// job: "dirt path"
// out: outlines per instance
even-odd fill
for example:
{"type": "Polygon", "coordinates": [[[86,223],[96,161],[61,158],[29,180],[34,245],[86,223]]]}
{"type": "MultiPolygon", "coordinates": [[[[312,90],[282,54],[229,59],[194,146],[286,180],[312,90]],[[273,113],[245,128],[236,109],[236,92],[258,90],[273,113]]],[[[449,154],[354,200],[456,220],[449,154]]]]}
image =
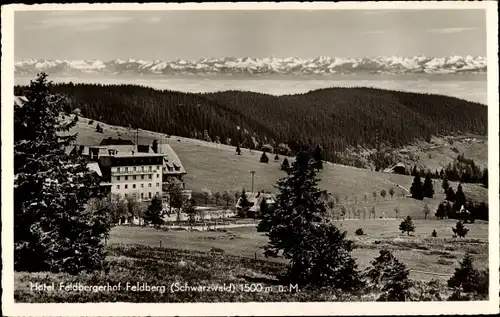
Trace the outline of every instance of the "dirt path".
{"type": "MultiPolygon", "coordinates": [[[[253,227],[257,226],[257,223],[245,223],[243,224],[227,224],[225,225],[221,224],[217,224],[216,229],[226,229],[244,227],[253,227]]],[[[183,229],[187,230],[191,229],[191,226],[187,225],[170,225],[172,226],[167,226],[168,229],[183,229]]],[[[193,226],[192,228],[199,231],[204,231],[208,230],[208,226],[193,226]]],[[[210,226],[210,228],[214,229],[214,226],[210,226]]]]}
{"type": "Polygon", "coordinates": [[[408,189],[404,187],[403,186],[391,181],[384,179],[380,177],[377,177],[377,179],[389,184],[391,184],[395,186],[404,190],[409,193],[410,192],[409,189],[408,189]]]}

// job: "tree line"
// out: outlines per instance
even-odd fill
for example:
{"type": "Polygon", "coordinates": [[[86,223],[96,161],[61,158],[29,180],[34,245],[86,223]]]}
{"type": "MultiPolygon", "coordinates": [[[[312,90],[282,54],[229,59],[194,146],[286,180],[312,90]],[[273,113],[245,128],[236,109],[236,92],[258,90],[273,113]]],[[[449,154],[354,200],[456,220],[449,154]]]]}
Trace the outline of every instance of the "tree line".
{"type": "MultiPolygon", "coordinates": [[[[366,147],[377,148],[384,146],[398,147],[419,139],[428,139],[433,135],[445,135],[455,132],[487,135],[487,108],[480,104],[445,96],[411,93],[368,88],[336,88],[322,89],[303,94],[277,96],[241,91],[231,91],[212,93],[186,93],[129,85],[112,85],[63,83],[53,85],[54,92],[64,94],[67,99],[67,113],[79,108],[83,116],[115,125],[136,127],[159,132],[261,150],[266,144],[277,148],[277,144],[284,144],[295,150],[303,146],[322,146],[326,160],[340,163],[344,162],[341,152],[348,148],[366,147]]],[[[15,94],[22,95],[26,87],[15,86],[15,94]]]]}

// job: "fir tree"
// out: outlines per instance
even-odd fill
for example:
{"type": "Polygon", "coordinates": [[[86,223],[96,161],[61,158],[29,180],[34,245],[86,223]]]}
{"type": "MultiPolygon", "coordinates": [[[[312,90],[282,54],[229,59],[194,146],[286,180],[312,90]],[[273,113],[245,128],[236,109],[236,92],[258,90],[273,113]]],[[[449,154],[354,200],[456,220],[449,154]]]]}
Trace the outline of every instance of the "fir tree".
{"type": "Polygon", "coordinates": [[[101,124],[97,124],[96,128],[96,132],[103,133],[103,128],[99,125],[101,124]]]}
{"type": "Polygon", "coordinates": [[[446,205],[444,203],[440,203],[435,214],[435,217],[442,220],[443,219],[447,216],[447,214],[446,205]]]}
{"type": "Polygon", "coordinates": [[[287,277],[290,282],[302,285],[322,285],[345,289],[357,288],[360,284],[359,276],[356,264],[351,255],[352,247],[352,242],[346,239],[346,232],[341,232],[333,225],[325,221],[326,211],[326,205],[321,198],[323,193],[317,186],[316,169],[312,166],[314,162],[309,152],[299,151],[288,175],[278,181],[279,193],[276,198],[276,204],[273,212],[265,215],[261,221],[261,228],[268,228],[266,234],[269,238],[269,242],[265,247],[265,256],[277,256],[280,252],[284,258],[290,260],[287,277]]]}
{"type": "Polygon", "coordinates": [[[244,189],[243,189],[240,196],[240,200],[239,205],[243,208],[245,208],[251,206],[251,203],[250,203],[246,194],[246,190],[244,189]]]}
{"type": "Polygon", "coordinates": [[[279,161],[279,157],[277,153],[274,158],[274,161],[279,161]]]}
{"type": "Polygon", "coordinates": [[[455,196],[456,196],[454,191],[452,187],[449,187],[446,191],[446,200],[453,202],[455,201],[455,196]]]}
{"type": "Polygon", "coordinates": [[[454,210],[457,211],[461,209],[461,207],[465,205],[466,201],[465,195],[463,191],[462,186],[463,185],[459,184],[455,196],[455,201],[453,207],[454,210]]]}
{"type": "Polygon", "coordinates": [[[474,261],[472,257],[469,253],[466,253],[461,263],[459,261],[460,267],[455,269],[455,273],[448,281],[448,286],[454,288],[460,288],[465,292],[475,292],[477,289],[479,277],[479,272],[474,268],[473,263],[474,261]]]}
{"type": "Polygon", "coordinates": [[[410,233],[415,231],[415,227],[410,216],[407,216],[401,223],[399,227],[399,230],[403,232],[407,232],[408,237],[410,233]]]}
{"type": "Polygon", "coordinates": [[[444,176],[442,183],[442,187],[444,191],[445,195],[447,193],[448,189],[449,188],[450,188],[448,180],[446,176],[444,176]]]}
{"type": "Polygon", "coordinates": [[[481,183],[482,183],[484,187],[488,188],[488,169],[486,168],[483,172],[482,178],[481,179],[481,183]]]}
{"type": "Polygon", "coordinates": [[[24,93],[27,100],[22,106],[14,105],[14,266],[15,270],[28,271],[49,271],[58,272],[63,271],[73,273],[101,268],[104,258],[104,239],[108,237],[110,227],[109,212],[85,207],[92,197],[100,198],[99,180],[87,167],[85,160],[77,156],[67,156],[64,149],[76,139],[76,135],[66,134],[76,123],[75,119],[69,121],[59,120],[59,112],[70,108],[65,99],[50,92],[53,83],[47,81],[47,75],[42,73],[33,81],[24,93]]]}
{"type": "Polygon", "coordinates": [[[436,230],[433,230],[431,234],[432,237],[437,237],[437,233],[436,230]]]}
{"type": "Polygon", "coordinates": [[[289,163],[287,158],[285,157],[281,165],[281,170],[287,171],[290,168],[289,163]]]}
{"type": "Polygon", "coordinates": [[[424,183],[423,186],[423,193],[424,197],[433,198],[434,193],[433,184],[430,173],[427,173],[425,177],[424,183]]]}
{"type": "Polygon", "coordinates": [[[394,188],[391,187],[389,190],[389,195],[390,193],[391,199],[392,199],[395,193],[394,188]]]}
{"type": "MultiPolygon", "coordinates": [[[[262,218],[269,217],[269,215],[268,215],[270,211],[267,204],[265,199],[262,199],[262,200],[259,207],[260,207],[260,217],[262,218]]],[[[269,231],[268,222],[262,221],[261,220],[257,226],[257,231],[260,232],[267,232],[269,231]]]]}
{"type": "Polygon", "coordinates": [[[259,162],[262,163],[267,163],[269,162],[269,158],[267,157],[266,152],[263,152],[260,158],[259,162]]]}
{"type": "Polygon", "coordinates": [[[412,197],[413,198],[421,200],[424,198],[423,187],[420,176],[418,174],[414,176],[414,179],[412,184],[410,190],[412,197]]]}
{"type": "Polygon", "coordinates": [[[384,292],[377,301],[405,301],[410,295],[411,280],[409,278],[409,271],[403,263],[399,262],[389,250],[384,249],[379,251],[379,256],[371,262],[371,267],[367,269],[366,276],[370,282],[383,292],[384,292]]]}
{"type": "Polygon", "coordinates": [[[317,145],[313,153],[313,158],[314,164],[313,162],[313,167],[319,170],[322,169],[323,169],[323,156],[321,147],[318,145],[317,145]]]}
{"type": "Polygon", "coordinates": [[[239,145],[237,145],[236,150],[237,155],[241,155],[241,150],[239,145]]]}
{"type": "Polygon", "coordinates": [[[452,228],[453,233],[457,235],[457,236],[462,238],[465,237],[469,230],[470,229],[465,228],[465,227],[462,221],[458,221],[455,227],[456,228],[452,228]]]}
{"type": "Polygon", "coordinates": [[[146,210],[144,215],[143,217],[146,223],[152,224],[156,226],[160,226],[165,222],[162,218],[162,213],[163,207],[161,198],[155,195],[152,199],[150,204],[146,210]]]}

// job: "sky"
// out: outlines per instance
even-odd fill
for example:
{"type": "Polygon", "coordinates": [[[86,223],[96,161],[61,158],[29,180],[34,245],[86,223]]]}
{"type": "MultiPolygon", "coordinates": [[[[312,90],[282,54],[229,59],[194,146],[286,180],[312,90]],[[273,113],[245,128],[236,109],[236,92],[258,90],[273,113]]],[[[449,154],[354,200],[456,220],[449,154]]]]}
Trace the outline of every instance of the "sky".
{"type": "Polygon", "coordinates": [[[224,11],[26,11],[16,12],[14,18],[15,59],[87,59],[110,60],[114,59],[171,60],[181,59],[193,60],[211,57],[243,56],[256,57],[288,57],[311,58],[321,56],[356,57],[390,56],[394,55],[405,56],[423,55],[428,56],[475,55],[486,56],[486,16],[484,10],[320,10],[224,11]]]}

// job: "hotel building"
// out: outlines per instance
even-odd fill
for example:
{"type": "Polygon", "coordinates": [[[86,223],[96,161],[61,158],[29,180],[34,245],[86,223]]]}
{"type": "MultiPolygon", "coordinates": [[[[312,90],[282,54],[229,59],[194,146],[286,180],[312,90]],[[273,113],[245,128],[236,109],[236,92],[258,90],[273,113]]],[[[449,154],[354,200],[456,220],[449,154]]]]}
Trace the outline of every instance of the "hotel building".
{"type": "Polygon", "coordinates": [[[183,177],[186,172],[179,159],[170,146],[166,144],[159,144],[155,146],[143,145],[134,145],[132,141],[128,140],[114,139],[109,138],[103,140],[100,145],[92,146],[85,146],[77,145],[67,149],[67,153],[71,155],[80,155],[88,158],[93,170],[102,177],[103,181],[100,186],[105,187],[107,192],[123,195],[122,196],[135,194],[137,198],[143,201],[150,201],[155,195],[164,199],[164,194],[162,190],[162,184],[169,181],[172,178],[179,180],[184,188],[183,177]]]}

